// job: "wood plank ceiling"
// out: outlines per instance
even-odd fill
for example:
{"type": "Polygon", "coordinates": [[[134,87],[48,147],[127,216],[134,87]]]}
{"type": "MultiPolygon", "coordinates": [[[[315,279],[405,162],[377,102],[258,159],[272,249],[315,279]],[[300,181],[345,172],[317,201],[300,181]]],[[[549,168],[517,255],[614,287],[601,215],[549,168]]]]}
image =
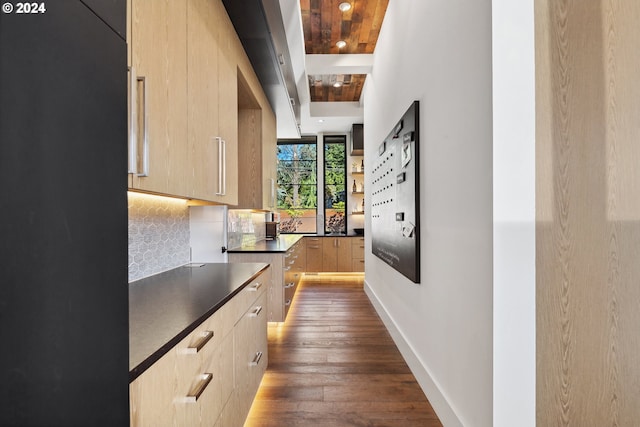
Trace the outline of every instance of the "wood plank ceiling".
{"type": "MultiPolygon", "coordinates": [[[[305,50],[307,54],[373,54],[389,0],[300,0],[305,44],[305,50]],[[343,13],[338,6],[342,3],[349,3],[352,7],[343,13]],[[337,46],[338,41],[343,41],[347,44],[341,48],[337,46]]],[[[309,75],[309,85],[312,102],[355,102],[359,101],[366,74],[334,74],[332,75],[309,75]]]]}

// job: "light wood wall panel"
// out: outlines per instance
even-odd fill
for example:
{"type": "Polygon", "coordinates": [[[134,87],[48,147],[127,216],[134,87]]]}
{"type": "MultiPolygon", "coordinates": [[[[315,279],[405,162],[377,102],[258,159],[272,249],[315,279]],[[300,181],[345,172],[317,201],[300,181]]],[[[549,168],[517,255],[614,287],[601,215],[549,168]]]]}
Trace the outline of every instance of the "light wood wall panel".
{"type": "Polygon", "coordinates": [[[640,3],[636,0],[536,0],[536,203],[537,369],[537,426],[640,426],[640,173],[640,24],[640,3]]]}

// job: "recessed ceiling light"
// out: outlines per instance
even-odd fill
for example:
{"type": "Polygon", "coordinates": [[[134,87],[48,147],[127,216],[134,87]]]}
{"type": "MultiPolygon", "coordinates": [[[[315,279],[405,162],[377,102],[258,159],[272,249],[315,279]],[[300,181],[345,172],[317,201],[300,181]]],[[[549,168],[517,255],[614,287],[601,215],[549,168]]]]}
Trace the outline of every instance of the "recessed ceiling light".
{"type": "Polygon", "coordinates": [[[338,81],[334,83],[333,86],[333,87],[338,88],[342,86],[342,83],[338,81]]]}
{"type": "Polygon", "coordinates": [[[343,40],[339,40],[336,44],[336,46],[340,49],[345,47],[347,43],[343,40]]]}
{"type": "Polygon", "coordinates": [[[345,12],[351,9],[351,4],[347,2],[342,2],[344,3],[340,3],[338,7],[339,7],[340,11],[345,12]]]}
{"type": "Polygon", "coordinates": [[[325,121],[323,119],[319,119],[318,122],[318,123],[322,123],[325,121]]]}

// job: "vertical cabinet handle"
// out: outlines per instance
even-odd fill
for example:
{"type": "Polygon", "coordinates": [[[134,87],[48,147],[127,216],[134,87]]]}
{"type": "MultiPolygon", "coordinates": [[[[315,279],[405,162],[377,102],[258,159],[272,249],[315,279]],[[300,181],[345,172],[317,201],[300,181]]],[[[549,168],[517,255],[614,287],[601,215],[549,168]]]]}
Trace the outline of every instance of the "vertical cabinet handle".
{"type": "Polygon", "coordinates": [[[137,75],[134,67],[129,68],[129,129],[128,152],[128,173],[141,177],[149,176],[149,154],[148,123],[146,83],[146,77],[137,75]],[[142,153],[140,153],[140,141],[142,141],[142,153]]]}
{"type": "Polygon", "coordinates": [[[226,195],[226,141],[220,137],[216,137],[218,144],[218,190],[215,195],[223,196],[226,195]]]}
{"type": "Polygon", "coordinates": [[[138,152],[137,143],[138,130],[137,107],[137,77],[135,73],[135,69],[133,67],[129,67],[129,123],[128,154],[128,174],[137,174],[137,156],[138,152]]]}
{"type": "Polygon", "coordinates": [[[147,89],[146,78],[143,76],[137,76],[135,93],[136,97],[136,109],[141,107],[141,111],[136,111],[136,132],[138,136],[142,132],[141,138],[136,140],[136,175],[139,177],[145,177],[149,175],[149,149],[148,126],[149,121],[148,117],[147,98],[147,89]],[[140,153],[140,139],[142,142],[142,153],[140,153]],[[140,158],[142,163],[141,167],[137,167],[140,160],[140,158]]]}
{"type": "Polygon", "coordinates": [[[186,397],[185,401],[188,403],[195,403],[200,397],[213,378],[213,373],[205,373],[199,376],[199,380],[197,384],[192,388],[186,397]]]}
{"type": "Polygon", "coordinates": [[[271,178],[269,178],[270,187],[269,198],[269,207],[273,209],[276,205],[275,200],[275,193],[276,195],[275,186],[275,179],[271,178]]]}

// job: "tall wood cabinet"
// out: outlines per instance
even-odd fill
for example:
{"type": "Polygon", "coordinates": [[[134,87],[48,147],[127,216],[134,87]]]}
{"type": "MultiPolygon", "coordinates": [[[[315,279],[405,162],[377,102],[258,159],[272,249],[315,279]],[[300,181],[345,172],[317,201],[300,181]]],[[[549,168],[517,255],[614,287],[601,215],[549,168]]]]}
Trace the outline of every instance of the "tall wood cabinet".
{"type": "Polygon", "coordinates": [[[237,201],[238,172],[237,77],[236,58],[230,41],[236,34],[220,0],[187,0],[188,100],[188,155],[191,186],[189,196],[194,198],[236,205],[237,201]]]}
{"type": "Polygon", "coordinates": [[[185,143],[187,129],[187,5],[184,1],[170,2],[147,0],[130,0],[129,7],[130,13],[127,39],[130,51],[129,76],[129,108],[130,126],[129,149],[129,188],[159,193],[188,196],[188,156],[185,143]]]}

